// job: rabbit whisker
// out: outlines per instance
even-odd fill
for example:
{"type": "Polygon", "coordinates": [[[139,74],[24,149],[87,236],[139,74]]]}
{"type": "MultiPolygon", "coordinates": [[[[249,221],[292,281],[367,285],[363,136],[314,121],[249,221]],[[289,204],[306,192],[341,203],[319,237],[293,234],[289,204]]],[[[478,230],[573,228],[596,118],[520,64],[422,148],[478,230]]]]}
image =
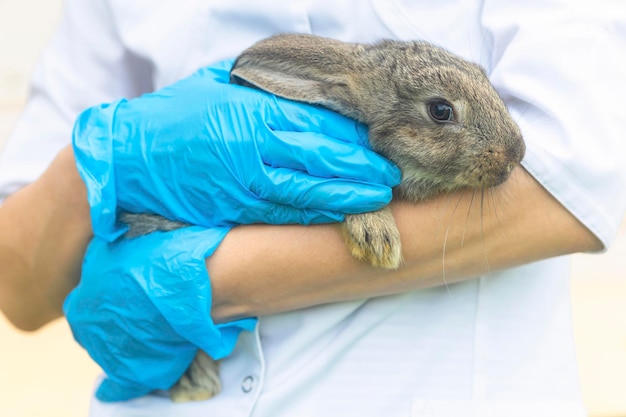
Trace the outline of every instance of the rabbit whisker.
{"type": "Polygon", "coordinates": [[[485,240],[484,225],[484,208],[485,190],[484,186],[481,190],[480,211],[481,235],[483,250],[484,259],[486,263],[487,269],[487,273],[490,273],[491,271],[490,263],[488,257],[486,244],[485,240]]]}
{"type": "Polygon", "coordinates": [[[474,203],[476,195],[476,189],[473,189],[472,196],[468,207],[467,212],[464,228],[462,235],[461,242],[461,247],[463,247],[468,226],[470,218],[471,212],[472,207],[474,203]]]}
{"type": "MultiPolygon", "coordinates": [[[[446,255],[447,247],[449,239],[449,235],[452,223],[452,219],[459,208],[463,200],[464,200],[462,194],[458,199],[456,204],[455,204],[451,214],[451,219],[446,229],[442,251],[442,274],[443,282],[445,286],[449,296],[451,297],[451,293],[447,279],[446,270],[446,255]]],[[[453,193],[448,195],[448,203],[453,195],[457,193],[453,193]]],[[[465,227],[462,238],[461,245],[463,247],[463,241],[465,234],[465,227]]],[[[469,211],[468,216],[469,218],[469,211]]],[[[473,202],[473,196],[472,199],[473,202]]],[[[470,205],[471,208],[471,202],[470,205]]]]}

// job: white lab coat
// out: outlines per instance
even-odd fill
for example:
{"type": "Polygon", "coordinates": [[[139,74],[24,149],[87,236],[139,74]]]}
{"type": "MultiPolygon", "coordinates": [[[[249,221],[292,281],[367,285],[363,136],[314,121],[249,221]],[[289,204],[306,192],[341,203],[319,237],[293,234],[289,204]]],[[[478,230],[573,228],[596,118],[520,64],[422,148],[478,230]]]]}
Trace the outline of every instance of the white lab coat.
{"type": "MultiPolygon", "coordinates": [[[[607,246],[615,236],[626,202],[626,156],[622,147],[624,118],[619,121],[624,92],[626,22],[619,19],[620,6],[591,1],[588,11],[569,1],[450,0],[442,2],[412,0],[282,0],[278,1],[140,0],[67,0],[61,25],[34,72],[32,98],[0,158],[0,197],[36,179],[59,149],[68,143],[75,114],[87,106],[156,89],[192,73],[196,68],[233,56],[259,39],[278,32],[306,32],[352,41],[372,41],[383,37],[429,40],[484,66],[521,127],[528,145],[524,166],[607,246]]],[[[204,402],[175,405],[159,393],[121,404],[92,403],[91,416],[227,416],[231,417],[380,416],[584,416],[577,376],[570,309],[568,258],[557,258],[485,276],[460,284],[368,300],[324,306],[261,318],[256,332],[242,335],[233,355],[223,361],[221,372],[224,390],[217,398],[204,402]]]]}

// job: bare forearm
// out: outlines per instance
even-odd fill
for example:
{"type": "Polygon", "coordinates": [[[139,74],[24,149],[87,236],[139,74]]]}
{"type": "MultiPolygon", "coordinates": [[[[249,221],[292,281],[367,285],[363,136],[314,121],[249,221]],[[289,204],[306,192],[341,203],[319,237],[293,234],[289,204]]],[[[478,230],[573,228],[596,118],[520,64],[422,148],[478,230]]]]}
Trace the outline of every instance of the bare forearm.
{"type": "MultiPolygon", "coordinates": [[[[384,271],[356,261],[349,255],[337,225],[306,226],[244,226],[234,229],[207,262],[214,292],[213,314],[217,320],[279,312],[325,303],[375,296],[455,282],[473,277],[485,272],[572,252],[597,249],[599,244],[593,235],[579,223],[522,170],[517,170],[513,177],[497,191],[486,191],[484,198],[466,191],[419,204],[397,202],[393,204],[394,214],[402,234],[405,265],[397,271],[384,271]]],[[[8,199],[0,209],[0,308],[16,326],[26,329],[34,329],[61,315],[62,301],[78,281],[83,254],[92,233],[85,188],[75,168],[72,151],[66,148],[39,180],[8,199]]]]}
{"type": "Polygon", "coordinates": [[[35,329],[62,315],[61,307],[65,296],[77,284],[80,274],[80,267],[85,248],[91,236],[91,228],[85,188],[76,170],[71,149],[66,147],[57,157],[40,179],[8,198],[0,209],[0,287],[0,309],[16,326],[28,330],[35,329]]]}
{"type": "Polygon", "coordinates": [[[509,181],[495,190],[486,190],[484,194],[465,191],[417,204],[393,202],[394,214],[402,235],[404,264],[398,271],[385,271],[354,260],[348,252],[336,225],[305,226],[274,226],[260,225],[240,227],[233,230],[207,262],[214,290],[213,316],[220,321],[244,316],[268,314],[331,302],[363,298],[452,283],[472,278],[484,273],[555,256],[600,248],[600,242],[522,169],[517,169],[509,181]]]}

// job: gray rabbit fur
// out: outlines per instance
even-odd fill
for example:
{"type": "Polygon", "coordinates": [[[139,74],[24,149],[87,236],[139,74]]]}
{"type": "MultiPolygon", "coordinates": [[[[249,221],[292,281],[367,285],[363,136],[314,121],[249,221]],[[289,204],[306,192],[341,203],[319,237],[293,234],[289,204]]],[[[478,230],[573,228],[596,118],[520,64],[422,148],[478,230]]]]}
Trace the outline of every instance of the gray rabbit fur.
{"type": "MultiPolygon", "coordinates": [[[[398,164],[402,172],[402,183],[394,189],[394,197],[418,202],[438,193],[464,188],[482,189],[502,184],[524,156],[525,146],[520,129],[510,116],[503,102],[489,81],[484,69],[427,42],[383,40],[373,44],[348,43],[312,35],[282,34],[262,40],[243,52],[237,59],[231,71],[231,82],[258,88],[285,98],[323,106],[364,123],[369,129],[369,141],[372,149],[398,164]]],[[[352,255],[375,266],[397,269],[402,263],[400,236],[390,209],[384,208],[378,211],[347,216],[341,227],[352,255]]],[[[174,401],[186,401],[207,398],[219,392],[219,383],[203,384],[204,380],[216,380],[203,375],[194,382],[190,374],[207,367],[205,354],[201,353],[186,375],[170,392],[174,401]]],[[[148,214],[123,214],[122,220],[130,225],[129,236],[136,236],[156,230],[171,230],[185,225],[148,214]]]]}

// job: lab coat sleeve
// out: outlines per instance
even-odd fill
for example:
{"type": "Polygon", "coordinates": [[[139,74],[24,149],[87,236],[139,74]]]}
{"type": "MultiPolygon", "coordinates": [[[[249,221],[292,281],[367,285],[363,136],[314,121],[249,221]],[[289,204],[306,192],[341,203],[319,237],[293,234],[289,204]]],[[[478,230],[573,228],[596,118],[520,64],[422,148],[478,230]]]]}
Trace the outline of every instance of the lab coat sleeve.
{"type": "Polygon", "coordinates": [[[626,22],[618,20],[620,6],[606,2],[572,2],[565,0],[547,2],[540,0],[519,1],[486,0],[482,12],[482,24],[493,52],[491,58],[491,79],[522,129],[527,145],[527,152],[523,165],[554,197],[600,239],[606,248],[616,236],[626,205],[626,144],[623,127],[626,119],[620,103],[626,95],[626,40],[626,22]]]}
{"type": "Polygon", "coordinates": [[[113,100],[118,98],[135,96],[151,89],[150,66],[140,58],[127,52],[118,38],[108,5],[105,1],[67,0],[57,29],[33,70],[30,94],[24,110],[0,154],[0,200],[39,177],[59,150],[70,143],[72,126],[75,118],[80,111],[92,105],[113,100]]]}

